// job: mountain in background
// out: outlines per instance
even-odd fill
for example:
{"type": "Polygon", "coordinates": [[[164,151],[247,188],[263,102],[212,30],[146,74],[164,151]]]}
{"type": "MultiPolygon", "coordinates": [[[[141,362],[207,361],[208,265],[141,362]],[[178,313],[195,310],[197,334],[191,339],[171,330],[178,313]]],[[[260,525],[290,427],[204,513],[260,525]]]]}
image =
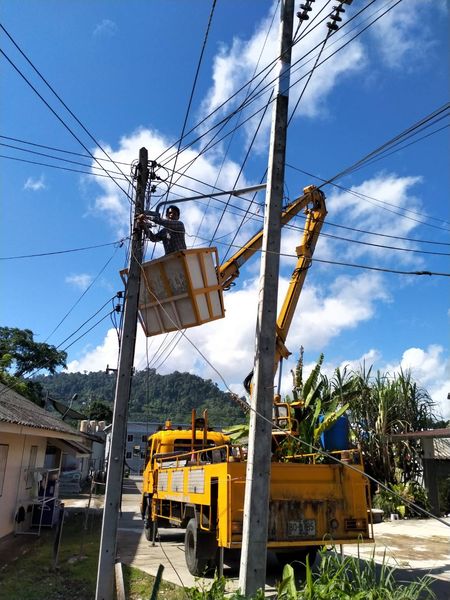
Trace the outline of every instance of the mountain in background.
{"type": "MultiPolygon", "coordinates": [[[[221,391],[214,382],[188,373],[175,372],[167,375],[159,375],[153,368],[142,371],[136,371],[133,376],[129,412],[129,420],[135,421],[162,422],[169,418],[175,423],[190,423],[193,408],[195,408],[198,416],[207,408],[209,425],[216,427],[245,422],[245,415],[237,400],[229,393],[221,391]]],[[[68,403],[75,393],[79,395],[71,407],[87,414],[89,413],[89,405],[98,400],[112,407],[114,398],[116,375],[102,371],[86,373],[59,373],[54,375],[34,377],[38,381],[51,398],[68,403]]]]}

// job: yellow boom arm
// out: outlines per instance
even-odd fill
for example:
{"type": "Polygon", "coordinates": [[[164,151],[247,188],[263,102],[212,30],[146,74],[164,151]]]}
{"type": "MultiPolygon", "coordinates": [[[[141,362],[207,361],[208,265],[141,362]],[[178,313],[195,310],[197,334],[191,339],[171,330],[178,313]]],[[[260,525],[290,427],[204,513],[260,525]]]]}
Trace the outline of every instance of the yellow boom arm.
{"type": "Polygon", "coordinates": [[[285,345],[286,338],[294,315],[299,297],[307,274],[324,219],[327,213],[324,194],[318,190],[315,190],[314,198],[312,207],[308,206],[305,212],[307,214],[301,245],[296,248],[296,252],[298,259],[290,281],[286,296],[277,320],[277,327],[276,348],[274,370],[274,374],[276,373],[279,363],[282,358],[287,358],[290,354],[285,345]]]}
{"type": "MultiPolygon", "coordinates": [[[[276,334],[276,348],[274,366],[274,376],[278,368],[281,359],[286,358],[291,354],[285,345],[288,333],[308,270],[311,265],[311,261],[323,222],[327,213],[324,193],[314,186],[304,187],[304,194],[288,205],[282,213],[281,222],[282,227],[303,209],[306,215],[306,220],[301,244],[296,249],[298,259],[290,281],[283,305],[278,316],[276,334]]],[[[239,268],[260,249],[262,245],[263,229],[256,234],[226,262],[218,268],[218,280],[223,289],[228,289],[232,283],[239,275],[239,268]]],[[[252,375],[251,373],[243,384],[249,389],[250,380],[252,375]]]]}
{"type": "MultiPolygon", "coordinates": [[[[240,267],[248,260],[261,248],[262,244],[263,231],[262,229],[257,233],[227,261],[218,268],[218,280],[223,289],[227,289],[238,276],[240,267]]],[[[314,186],[309,186],[304,189],[304,194],[291,203],[283,210],[281,218],[281,224],[283,227],[287,223],[302,210],[312,206],[312,211],[316,205],[324,205],[324,194],[314,186]]]]}

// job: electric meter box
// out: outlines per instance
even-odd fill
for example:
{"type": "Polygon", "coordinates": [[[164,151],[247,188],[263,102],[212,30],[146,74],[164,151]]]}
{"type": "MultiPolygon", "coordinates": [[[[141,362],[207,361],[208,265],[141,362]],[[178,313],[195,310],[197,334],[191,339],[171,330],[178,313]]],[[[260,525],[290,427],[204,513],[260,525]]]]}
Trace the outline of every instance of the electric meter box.
{"type": "Polygon", "coordinates": [[[142,264],[139,299],[139,319],[147,337],[200,325],[224,317],[224,310],[222,289],[218,282],[216,271],[218,256],[216,248],[198,248],[179,251],[142,264]]]}

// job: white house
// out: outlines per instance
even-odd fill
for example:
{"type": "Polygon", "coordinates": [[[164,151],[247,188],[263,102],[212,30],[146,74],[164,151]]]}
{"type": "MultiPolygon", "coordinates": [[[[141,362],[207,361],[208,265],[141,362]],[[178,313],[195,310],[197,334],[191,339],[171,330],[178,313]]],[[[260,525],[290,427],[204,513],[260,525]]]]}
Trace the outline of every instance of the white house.
{"type": "Polygon", "coordinates": [[[64,453],[80,457],[89,456],[90,450],[84,444],[83,434],[8,387],[0,383],[0,538],[10,533],[23,531],[36,524],[36,514],[40,525],[52,525],[53,514],[57,505],[59,475],[64,453]],[[39,515],[44,513],[44,509],[50,513],[50,522],[39,515]]]}

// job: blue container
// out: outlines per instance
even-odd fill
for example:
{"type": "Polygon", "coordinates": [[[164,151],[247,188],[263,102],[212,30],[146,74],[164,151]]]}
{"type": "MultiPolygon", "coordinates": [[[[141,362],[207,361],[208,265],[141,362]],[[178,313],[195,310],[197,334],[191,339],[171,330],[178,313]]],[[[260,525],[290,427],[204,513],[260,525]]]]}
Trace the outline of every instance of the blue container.
{"type": "MultiPolygon", "coordinates": [[[[349,420],[344,414],[336,420],[336,421],[330,428],[321,434],[321,443],[324,449],[328,451],[339,450],[346,450],[349,446],[349,420]]],[[[324,418],[322,414],[319,417],[319,423],[323,422],[324,418]]]]}

